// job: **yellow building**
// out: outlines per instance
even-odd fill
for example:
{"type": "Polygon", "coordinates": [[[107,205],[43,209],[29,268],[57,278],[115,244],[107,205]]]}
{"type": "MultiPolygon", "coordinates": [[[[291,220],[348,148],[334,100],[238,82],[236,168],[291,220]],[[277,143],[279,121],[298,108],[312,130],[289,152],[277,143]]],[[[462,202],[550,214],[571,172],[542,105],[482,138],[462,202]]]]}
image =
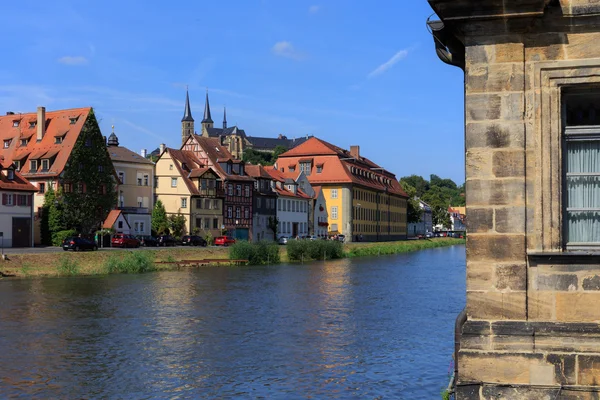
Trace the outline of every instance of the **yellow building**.
{"type": "Polygon", "coordinates": [[[401,188],[394,174],[388,171],[366,158],[360,156],[359,146],[351,146],[350,152],[317,138],[313,137],[279,157],[275,166],[280,172],[287,173],[303,171],[312,186],[320,186],[326,202],[328,217],[328,231],[330,235],[341,234],[346,235],[346,241],[381,241],[405,239],[407,235],[407,196],[401,188]]]}
{"type": "Polygon", "coordinates": [[[126,148],[120,146],[113,127],[113,131],[107,140],[107,149],[118,178],[118,190],[117,209],[121,210],[130,227],[124,228],[114,227],[118,233],[126,233],[136,235],[151,235],[151,217],[153,202],[154,164],[146,158],[126,148]]]}
{"type": "Polygon", "coordinates": [[[180,214],[185,217],[186,223],[185,233],[194,233],[204,237],[209,233],[214,237],[219,236],[223,222],[223,192],[221,186],[217,184],[219,180],[217,173],[211,168],[206,166],[190,151],[167,148],[160,156],[156,163],[155,170],[155,191],[156,199],[162,202],[166,210],[167,216],[180,214]]]}

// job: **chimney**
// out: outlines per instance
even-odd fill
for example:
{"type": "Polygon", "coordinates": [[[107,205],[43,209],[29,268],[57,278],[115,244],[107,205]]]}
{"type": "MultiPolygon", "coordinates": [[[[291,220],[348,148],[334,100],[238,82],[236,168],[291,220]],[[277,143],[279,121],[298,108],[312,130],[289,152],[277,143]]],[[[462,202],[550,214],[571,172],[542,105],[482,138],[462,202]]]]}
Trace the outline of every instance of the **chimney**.
{"type": "Polygon", "coordinates": [[[350,146],[350,152],[351,156],[357,159],[361,158],[360,157],[360,147],[357,145],[353,145],[355,146],[350,146]]]}
{"type": "Polygon", "coordinates": [[[45,107],[38,107],[37,110],[37,140],[38,142],[42,140],[45,134],[45,128],[46,122],[45,124],[46,119],[45,114],[45,107]]]}
{"type": "Polygon", "coordinates": [[[166,148],[165,144],[163,143],[161,143],[159,147],[160,151],[160,154],[158,155],[162,155],[164,152],[166,148]]]}
{"type": "Polygon", "coordinates": [[[142,157],[146,158],[147,156],[147,151],[146,149],[142,149],[140,154],[141,154],[142,157]]]}

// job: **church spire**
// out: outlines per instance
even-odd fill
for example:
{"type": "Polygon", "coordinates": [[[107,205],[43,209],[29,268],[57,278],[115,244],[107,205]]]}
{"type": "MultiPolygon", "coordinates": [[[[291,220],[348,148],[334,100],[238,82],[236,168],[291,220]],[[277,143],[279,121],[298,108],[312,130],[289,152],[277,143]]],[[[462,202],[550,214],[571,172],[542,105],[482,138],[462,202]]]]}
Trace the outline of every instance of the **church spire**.
{"type": "Polygon", "coordinates": [[[189,93],[187,89],[186,90],[186,100],[184,112],[184,115],[182,119],[182,123],[184,121],[189,121],[193,122],[194,120],[192,116],[190,104],[189,99],[189,93]]]}
{"type": "Polygon", "coordinates": [[[226,108],[224,105],[224,110],[223,125],[223,129],[226,129],[227,127],[226,112],[226,108]]]}
{"type": "Polygon", "coordinates": [[[204,116],[202,122],[202,124],[206,124],[205,123],[209,124],[213,124],[213,119],[212,121],[211,115],[209,102],[208,93],[208,89],[206,92],[206,99],[205,103],[204,116]]]}

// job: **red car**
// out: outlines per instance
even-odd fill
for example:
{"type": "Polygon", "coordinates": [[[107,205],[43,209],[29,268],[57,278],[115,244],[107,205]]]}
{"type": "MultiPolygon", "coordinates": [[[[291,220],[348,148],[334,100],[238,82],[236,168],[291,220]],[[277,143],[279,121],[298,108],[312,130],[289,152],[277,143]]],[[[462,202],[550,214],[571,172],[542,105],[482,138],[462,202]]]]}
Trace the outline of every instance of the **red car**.
{"type": "Polygon", "coordinates": [[[234,238],[227,236],[219,236],[214,239],[214,244],[217,246],[221,245],[222,246],[228,246],[234,244],[236,242],[234,238]]]}
{"type": "Polygon", "coordinates": [[[120,248],[134,247],[136,248],[140,246],[140,241],[134,237],[130,235],[124,234],[114,234],[111,240],[111,246],[114,247],[122,247],[120,248]]]}

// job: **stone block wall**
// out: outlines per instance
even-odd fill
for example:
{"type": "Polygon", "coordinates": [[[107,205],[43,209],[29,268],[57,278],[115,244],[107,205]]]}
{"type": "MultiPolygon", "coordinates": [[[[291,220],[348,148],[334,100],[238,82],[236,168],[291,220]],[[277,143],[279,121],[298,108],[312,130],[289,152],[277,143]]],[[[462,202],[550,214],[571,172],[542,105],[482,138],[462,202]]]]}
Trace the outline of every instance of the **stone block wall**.
{"type": "MultiPolygon", "coordinates": [[[[584,256],[567,251],[563,245],[562,148],[563,122],[561,112],[564,89],[600,87],[600,0],[562,0],[558,2],[540,1],[540,12],[514,17],[500,13],[496,20],[465,19],[459,23],[454,15],[451,24],[465,47],[465,126],[467,226],[467,321],[463,327],[458,356],[457,399],[600,399],[600,256],[584,256]]],[[[481,0],[477,12],[482,12],[486,4],[512,3],[481,0]]],[[[468,7],[468,0],[459,0],[461,13],[468,7]]],[[[445,12],[450,3],[440,1],[445,12]]]]}

